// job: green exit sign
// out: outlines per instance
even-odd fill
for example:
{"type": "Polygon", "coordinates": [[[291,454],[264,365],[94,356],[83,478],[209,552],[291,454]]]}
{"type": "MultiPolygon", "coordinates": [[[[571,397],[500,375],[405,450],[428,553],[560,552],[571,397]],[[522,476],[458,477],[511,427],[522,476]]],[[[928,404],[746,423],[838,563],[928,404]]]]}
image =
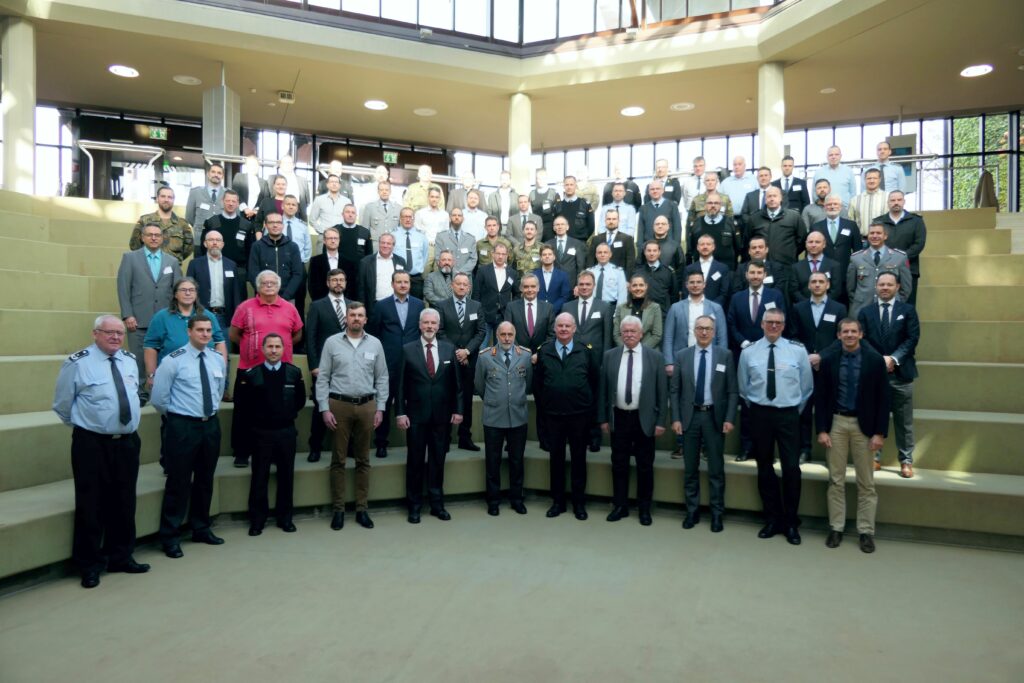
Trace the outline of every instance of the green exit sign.
{"type": "Polygon", "coordinates": [[[390,151],[383,151],[383,163],[388,164],[398,164],[398,152],[390,151]]]}
{"type": "Polygon", "coordinates": [[[166,127],[154,126],[150,126],[148,134],[149,139],[154,140],[166,141],[168,138],[168,130],[166,127]]]}

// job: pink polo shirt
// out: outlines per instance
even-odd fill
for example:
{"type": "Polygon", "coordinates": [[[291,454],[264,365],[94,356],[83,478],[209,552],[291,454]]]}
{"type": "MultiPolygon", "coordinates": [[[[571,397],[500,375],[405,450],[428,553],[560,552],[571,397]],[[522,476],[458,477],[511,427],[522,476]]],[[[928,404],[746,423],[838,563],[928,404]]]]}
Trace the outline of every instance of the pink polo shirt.
{"type": "Polygon", "coordinates": [[[258,296],[247,300],[237,307],[230,325],[241,329],[241,339],[239,345],[239,369],[247,369],[263,363],[262,342],[267,334],[276,333],[282,337],[284,352],[282,360],[291,363],[293,354],[292,334],[304,327],[295,306],[279,296],[274,303],[265,304],[258,296]]]}

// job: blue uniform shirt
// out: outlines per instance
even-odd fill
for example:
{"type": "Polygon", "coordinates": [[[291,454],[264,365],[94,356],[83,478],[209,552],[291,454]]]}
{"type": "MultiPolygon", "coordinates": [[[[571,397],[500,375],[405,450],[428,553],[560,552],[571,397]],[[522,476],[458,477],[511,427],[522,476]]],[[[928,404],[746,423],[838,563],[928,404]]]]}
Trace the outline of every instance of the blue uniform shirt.
{"type": "Polygon", "coordinates": [[[780,337],[775,343],[775,378],[776,395],[774,400],[769,401],[766,394],[767,388],[769,345],[768,339],[764,337],[742,350],[738,366],[738,380],[740,396],[752,403],[779,408],[797,407],[802,411],[813,392],[813,383],[811,367],[805,347],[799,343],[780,337]]]}
{"type": "Polygon", "coordinates": [[[132,418],[126,426],[121,424],[118,398],[113,379],[110,357],[94,344],[68,357],[62,366],[58,376],[52,408],[64,424],[103,434],[130,434],[137,430],[140,418],[138,367],[134,356],[124,350],[117,351],[113,357],[124,382],[132,418]]]}
{"type": "MultiPolygon", "coordinates": [[[[178,312],[172,312],[168,309],[159,310],[152,318],[143,343],[144,348],[158,349],[158,365],[169,354],[189,343],[187,328],[189,318],[195,316],[195,307],[192,316],[186,317],[178,312]]],[[[216,344],[225,342],[225,337],[215,316],[211,313],[205,313],[212,323],[213,334],[208,348],[212,350],[216,344]]]]}
{"type": "MultiPolygon", "coordinates": [[[[168,355],[158,368],[152,389],[150,402],[160,414],[173,413],[193,417],[209,417],[203,414],[203,400],[198,351],[190,342],[168,355]]],[[[204,359],[210,385],[214,409],[215,412],[224,393],[226,378],[226,370],[223,359],[220,354],[206,349],[204,359]]]]}
{"type": "Polygon", "coordinates": [[[412,254],[412,263],[406,263],[406,270],[412,275],[422,274],[427,264],[429,244],[426,235],[418,229],[414,228],[407,230],[401,227],[392,232],[395,238],[394,254],[406,260],[406,237],[408,233],[412,254]]]}
{"type": "Polygon", "coordinates": [[[604,266],[598,264],[588,269],[594,275],[595,283],[595,296],[596,294],[596,285],[603,267],[604,275],[601,300],[615,304],[621,304],[628,301],[627,282],[627,276],[621,268],[614,264],[609,263],[604,266]]]}

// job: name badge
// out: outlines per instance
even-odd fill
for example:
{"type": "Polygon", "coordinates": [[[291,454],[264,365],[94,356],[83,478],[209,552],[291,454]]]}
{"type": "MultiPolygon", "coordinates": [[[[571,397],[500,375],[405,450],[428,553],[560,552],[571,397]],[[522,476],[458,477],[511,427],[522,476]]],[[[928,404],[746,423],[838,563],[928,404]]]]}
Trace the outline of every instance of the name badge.
{"type": "Polygon", "coordinates": [[[510,286],[513,285],[514,282],[512,278],[510,277],[508,277],[506,281],[510,286]]]}
{"type": "Polygon", "coordinates": [[[172,269],[169,265],[163,269],[162,274],[172,274],[172,269]]]}
{"type": "Polygon", "coordinates": [[[365,238],[358,238],[357,241],[357,245],[360,246],[364,246],[366,241],[365,242],[365,238]]]}
{"type": "Polygon", "coordinates": [[[227,278],[233,278],[236,276],[235,275],[234,271],[225,271],[224,273],[224,277],[227,278]]]}
{"type": "Polygon", "coordinates": [[[716,364],[716,372],[725,372],[727,367],[723,364],[716,364]]]}
{"type": "Polygon", "coordinates": [[[905,319],[904,318],[904,314],[903,316],[902,314],[897,317],[897,321],[905,319]]]}
{"type": "Polygon", "coordinates": [[[601,312],[599,311],[596,311],[592,312],[591,317],[593,319],[600,319],[601,317],[601,312]]]}
{"type": "Polygon", "coordinates": [[[711,280],[716,281],[721,278],[721,274],[718,270],[711,275],[711,280]]]}
{"type": "Polygon", "coordinates": [[[482,256],[486,256],[488,254],[488,250],[484,249],[480,249],[478,253],[482,256]]]}
{"type": "Polygon", "coordinates": [[[763,281],[765,285],[766,284],[773,284],[774,280],[773,276],[770,275],[765,277],[763,281]]]}
{"type": "Polygon", "coordinates": [[[469,321],[474,321],[478,319],[478,314],[476,313],[470,313],[468,317],[469,321]]]}
{"type": "Polygon", "coordinates": [[[566,250],[566,254],[574,256],[576,255],[576,249],[575,247],[571,247],[566,250]]]}
{"type": "Polygon", "coordinates": [[[542,210],[547,211],[551,208],[551,203],[547,201],[542,203],[542,210]]]}
{"type": "Polygon", "coordinates": [[[200,209],[206,211],[211,209],[210,204],[206,203],[201,203],[199,206],[200,209]]]}
{"type": "Polygon", "coordinates": [[[765,305],[765,309],[768,310],[772,310],[776,308],[776,306],[774,302],[767,302],[765,305]]]}
{"type": "Polygon", "coordinates": [[[823,315],[823,320],[826,322],[834,323],[836,320],[836,315],[834,314],[827,314],[827,313],[823,315]]]}
{"type": "Polygon", "coordinates": [[[841,235],[845,236],[849,236],[850,234],[850,229],[846,228],[845,228],[840,231],[841,235]]]}
{"type": "Polygon", "coordinates": [[[446,365],[448,365],[452,362],[449,360],[445,360],[443,364],[446,365]]]}
{"type": "Polygon", "coordinates": [[[533,261],[539,261],[539,258],[541,258],[537,255],[533,255],[532,258],[533,261]]]}
{"type": "Polygon", "coordinates": [[[469,252],[468,248],[460,248],[460,250],[459,250],[461,254],[468,254],[469,252]]]}
{"type": "Polygon", "coordinates": [[[366,360],[374,360],[375,358],[375,354],[371,352],[365,352],[363,355],[366,360]]]}
{"type": "Polygon", "coordinates": [[[614,241],[613,244],[613,248],[621,248],[622,246],[622,242],[620,241],[614,241]]]}
{"type": "Polygon", "coordinates": [[[802,185],[799,183],[794,182],[791,187],[792,190],[797,190],[801,189],[802,185]]]}
{"type": "Polygon", "coordinates": [[[674,189],[674,187],[670,185],[666,185],[664,188],[664,192],[672,192],[674,189]]]}
{"type": "Polygon", "coordinates": [[[395,264],[395,270],[398,271],[403,271],[404,269],[404,267],[403,266],[399,264],[395,264]]]}
{"type": "Polygon", "coordinates": [[[240,241],[244,241],[246,236],[246,235],[245,231],[239,230],[236,234],[236,240],[240,241]]]}
{"type": "Polygon", "coordinates": [[[831,273],[827,271],[823,274],[825,274],[826,278],[830,280],[831,278],[831,273]]]}

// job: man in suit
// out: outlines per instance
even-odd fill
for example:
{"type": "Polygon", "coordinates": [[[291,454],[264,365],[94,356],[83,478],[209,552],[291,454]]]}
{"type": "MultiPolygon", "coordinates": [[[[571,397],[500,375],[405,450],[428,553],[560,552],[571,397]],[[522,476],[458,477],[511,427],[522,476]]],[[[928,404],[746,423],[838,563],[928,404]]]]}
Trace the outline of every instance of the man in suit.
{"type": "Polygon", "coordinates": [[[443,301],[451,297],[452,293],[452,278],[454,274],[455,257],[450,250],[445,249],[439,252],[437,258],[437,268],[433,270],[426,276],[424,286],[424,299],[430,307],[435,308],[443,301]]]}
{"type": "Polygon", "coordinates": [[[619,228],[622,233],[635,238],[638,215],[637,210],[632,204],[626,201],[626,187],[624,182],[617,182],[613,184],[612,195],[609,199],[601,208],[595,221],[596,225],[606,225],[605,217],[608,211],[617,211],[619,228]]]}
{"type": "Polygon", "coordinates": [[[750,191],[744,198],[740,215],[740,225],[749,236],[749,230],[752,222],[753,216],[763,210],[766,206],[766,191],[772,186],[771,179],[772,174],[770,168],[763,166],[756,171],[757,189],[750,191]]]}
{"type": "Polygon", "coordinates": [[[550,489],[552,504],[546,514],[551,519],[566,511],[565,471],[567,444],[570,452],[572,504],[576,520],[586,520],[585,497],[587,474],[586,456],[588,435],[595,424],[599,387],[600,361],[592,348],[576,335],[577,327],[573,315],[563,312],[555,318],[555,341],[541,347],[533,373],[533,390],[538,412],[543,412],[550,445],[550,489]]]}
{"type": "Polygon", "coordinates": [[[830,283],[834,283],[835,291],[845,291],[843,279],[845,274],[841,271],[839,262],[827,257],[823,254],[826,241],[825,236],[819,232],[810,232],[805,239],[805,256],[792,265],[795,286],[793,296],[793,303],[807,300],[811,294],[808,287],[810,278],[813,273],[820,272],[824,274],[830,283]]]}
{"type": "Polygon", "coordinates": [[[594,217],[592,208],[586,200],[576,194],[577,186],[576,178],[572,176],[566,176],[563,181],[564,196],[555,205],[554,215],[564,217],[568,223],[568,234],[581,241],[587,241],[594,233],[594,217]]]}
{"type": "Polygon", "coordinates": [[[437,338],[450,342],[454,346],[460,381],[463,388],[463,404],[460,411],[463,419],[458,428],[458,443],[460,449],[477,452],[481,449],[472,440],[471,430],[473,417],[472,391],[466,390],[473,385],[479,351],[486,337],[486,327],[480,303],[469,297],[471,281],[468,273],[456,273],[452,279],[452,296],[439,304],[437,308],[440,315],[440,325],[437,338]]]}
{"type": "Polygon", "coordinates": [[[912,278],[907,257],[904,252],[887,246],[886,241],[888,226],[879,222],[875,222],[869,227],[867,237],[868,247],[852,255],[845,279],[845,284],[850,302],[850,315],[858,315],[860,310],[871,303],[875,296],[877,278],[881,273],[888,272],[894,273],[900,284],[898,296],[902,301],[907,301],[912,291],[912,278]]]}
{"type": "Polygon", "coordinates": [[[280,296],[287,301],[294,304],[304,279],[305,273],[299,247],[284,234],[284,221],[282,215],[272,212],[265,216],[264,224],[266,232],[261,239],[253,245],[247,270],[252,286],[259,291],[255,280],[258,274],[266,270],[270,270],[278,274],[281,279],[280,296]]]}
{"type": "MultiPolygon", "coordinates": [[[[315,388],[322,352],[328,338],[344,331],[348,307],[351,302],[344,294],[347,282],[345,272],[339,268],[332,268],[325,277],[327,293],[324,297],[314,300],[309,309],[306,320],[306,348],[308,365],[312,379],[311,384],[315,388]]],[[[314,410],[311,416],[308,462],[316,462],[320,460],[326,428],[318,411],[314,410]]]]}
{"type": "Polygon", "coordinates": [[[376,302],[387,297],[392,291],[392,277],[395,272],[404,272],[406,267],[405,260],[399,256],[394,254],[395,238],[390,232],[380,236],[377,245],[377,252],[362,259],[359,266],[358,295],[359,300],[363,301],[371,315],[376,302]]]}
{"type": "Polygon", "coordinates": [[[769,254],[766,237],[761,236],[750,237],[748,244],[748,251],[749,261],[740,264],[734,273],[733,280],[732,292],[743,290],[747,285],[747,269],[751,261],[760,261],[764,264],[765,272],[763,284],[768,287],[780,293],[787,305],[794,297],[795,282],[790,268],[779,262],[768,258],[769,254]]]}
{"type": "Polygon", "coordinates": [[[505,308],[517,294],[519,276],[515,269],[507,264],[508,250],[504,244],[499,243],[494,246],[492,253],[493,259],[492,263],[479,267],[474,277],[472,292],[473,298],[480,303],[487,329],[486,344],[492,340],[498,323],[504,319],[505,308]]]}
{"type": "Polygon", "coordinates": [[[736,226],[733,219],[722,212],[722,197],[716,192],[709,192],[704,201],[704,215],[692,222],[687,237],[689,246],[686,260],[691,264],[698,259],[700,237],[707,235],[713,240],[715,257],[731,271],[736,267],[737,259],[741,252],[743,243],[741,230],[736,226]]]}
{"type": "MultiPolygon", "coordinates": [[[[308,289],[311,301],[315,301],[324,297],[328,294],[327,278],[330,271],[336,269],[340,269],[346,272],[346,281],[358,282],[358,274],[350,277],[348,269],[342,267],[342,256],[340,252],[340,232],[338,228],[333,226],[325,229],[322,236],[323,246],[323,252],[314,255],[311,259],[309,266],[308,289]]],[[[355,270],[358,272],[358,262],[355,270]]]]}
{"type": "Polygon", "coordinates": [[[203,226],[206,220],[220,212],[223,208],[223,198],[225,189],[223,185],[224,169],[219,163],[212,163],[207,172],[207,184],[201,187],[192,187],[187,198],[185,218],[192,226],[203,226]]]}
{"type": "Polygon", "coordinates": [[[390,412],[397,397],[398,372],[402,357],[404,345],[416,340],[418,336],[418,317],[424,306],[423,301],[410,295],[411,281],[409,274],[403,271],[396,271],[392,276],[392,295],[378,301],[375,306],[368,325],[369,331],[381,341],[387,363],[389,378],[389,399],[385,408],[384,419],[375,431],[376,457],[381,458],[387,457],[387,449],[390,430],[390,412]]]}
{"type": "MultiPolygon", "coordinates": [[[[747,287],[733,294],[727,313],[727,317],[731,348],[736,356],[763,337],[762,318],[766,310],[777,310],[784,313],[786,308],[782,294],[777,290],[764,286],[765,266],[764,261],[752,260],[746,266],[747,287]]],[[[741,424],[741,452],[736,459],[737,463],[749,459],[753,446],[750,421],[746,413],[741,424]]],[[[745,410],[749,410],[748,404],[744,403],[745,410]]]]}
{"type": "MultiPolygon", "coordinates": [[[[814,185],[815,191],[815,197],[813,202],[805,206],[801,214],[801,219],[805,226],[809,229],[811,225],[825,219],[826,215],[825,208],[825,203],[828,197],[833,194],[830,182],[824,178],[817,178],[814,185]]],[[[849,219],[848,210],[842,197],[838,192],[834,195],[839,198],[840,206],[840,217],[849,219]]]]}
{"type": "MultiPolygon", "coordinates": [[[[819,271],[811,273],[809,280],[810,297],[796,304],[789,319],[789,337],[802,343],[810,356],[812,367],[816,367],[819,355],[836,341],[839,321],[846,317],[847,308],[829,297],[831,282],[824,272],[819,271]]],[[[800,420],[800,465],[810,461],[812,444],[811,435],[813,423],[813,402],[809,402],[802,412],[800,420]]],[[[816,387],[819,374],[816,369],[813,373],[816,387]]]]}
{"type": "Polygon", "coordinates": [[[673,360],[679,351],[695,344],[697,340],[695,330],[696,318],[702,315],[712,317],[716,322],[714,333],[714,344],[728,347],[728,331],[726,314],[723,308],[707,296],[702,273],[698,270],[687,274],[686,279],[687,298],[674,303],[669,310],[664,329],[661,352],[667,364],[666,369],[668,376],[673,376],[673,360]]]}
{"type": "Polygon", "coordinates": [[[249,221],[253,220],[257,213],[261,197],[270,195],[270,190],[266,180],[260,177],[260,164],[258,158],[254,155],[248,155],[246,159],[243,172],[234,175],[232,179],[232,189],[238,194],[240,202],[239,207],[249,221]]]}
{"type": "Polygon", "coordinates": [[[853,460],[858,490],[857,523],[860,549],[866,553],[874,552],[875,513],[877,506],[877,495],[874,488],[872,454],[880,450],[888,433],[889,402],[890,398],[885,361],[877,352],[861,342],[863,335],[860,322],[850,319],[842,319],[839,329],[840,348],[833,346],[820,360],[819,378],[814,391],[814,401],[816,405],[818,441],[826,447],[829,478],[827,500],[830,528],[826,546],[833,549],[840,545],[846,524],[846,475],[848,457],[853,460]]]}
{"type": "Polygon", "coordinates": [[[825,201],[825,219],[814,223],[809,230],[822,233],[826,240],[824,255],[838,262],[840,270],[844,277],[844,286],[842,291],[834,290],[833,295],[845,304],[849,303],[845,283],[845,276],[848,270],[852,254],[862,249],[863,243],[859,229],[856,223],[840,215],[842,208],[841,199],[836,195],[829,195],[825,201]]]}
{"type": "MultiPolygon", "coordinates": [[[[636,239],[642,243],[654,237],[653,227],[654,221],[658,216],[665,216],[670,222],[669,239],[675,243],[680,243],[683,233],[678,205],[675,200],[664,196],[665,186],[661,181],[654,179],[649,184],[647,190],[649,198],[640,209],[637,224],[636,239]]],[[[675,197],[679,196],[677,188],[675,197]]]]}
{"type": "Polygon", "coordinates": [[[733,276],[728,264],[721,262],[715,257],[716,243],[712,236],[704,233],[696,242],[697,259],[683,270],[683,278],[687,279],[691,273],[700,273],[703,277],[703,294],[722,307],[727,306],[732,293],[732,282],[733,276]]]}
{"type": "Polygon", "coordinates": [[[764,236],[774,259],[788,266],[794,263],[803,249],[803,245],[807,230],[796,211],[781,208],[782,194],[780,188],[768,187],[765,193],[765,208],[752,215],[748,229],[748,237],[764,236]]]}
{"type": "MultiPolygon", "coordinates": [[[[146,376],[144,361],[143,344],[150,321],[157,311],[167,307],[170,302],[174,283],[182,277],[178,261],[174,256],[162,251],[163,232],[159,223],[149,222],[142,229],[143,248],[123,254],[117,273],[117,288],[121,318],[127,330],[127,341],[129,349],[136,359],[139,378],[146,376]]],[[[148,400],[148,393],[145,380],[138,382],[140,399],[148,400]]]]}
{"type": "Polygon", "coordinates": [[[234,262],[239,269],[237,275],[243,283],[247,281],[245,268],[248,263],[252,245],[256,238],[253,224],[239,212],[239,195],[233,190],[225,190],[223,194],[223,208],[221,212],[206,219],[201,229],[194,251],[194,256],[203,256],[206,252],[205,245],[206,235],[211,231],[219,232],[222,239],[222,252],[224,256],[234,262]]]}
{"type": "Polygon", "coordinates": [[[904,210],[905,200],[904,193],[898,189],[888,193],[889,212],[871,222],[881,222],[887,227],[887,236],[886,243],[889,247],[903,251],[907,257],[912,277],[911,291],[906,301],[912,305],[916,305],[916,298],[920,273],[920,256],[926,245],[926,227],[922,216],[904,210]]]}
{"type": "Polygon", "coordinates": [[[540,250],[540,266],[534,270],[533,274],[537,276],[539,281],[539,299],[550,303],[554,311],[560,311],[563,305],[572,295],[568,277],[566,272],[556,265],[557,254],[554,246],[545,243],[540,250]]]}
{"type": "Polygon", "coordinates": [[[300,211],[299,215],[304,218],[306,209],[310,206],[312,197],[309,182],[307,178],[297,174],[295,170],[294,158],[290,155],[284,155],[278,159],[278,174],[284,177],[287,182],[287,193],[295,196],[299,200],[300,211]]]}
{"type": "MultiPolygon", "coordinates": [[[[521,245],[524,240],[523,227],[528,222],[533,222],[538,225],[542,225],[542,217],[534,212],[529,199],[528,195],[522,194],[517,196],[517,206],[518,210],[510,215],[507,225],[503,229],[503,235],[514,242],[521,245]]],[[[568,222],[566,222],[566,230],[568,230],[568,222]]]]}
{"type": "Polygon", "coordinates": [[[787,155],[782,158],[781,164],[782,178],[772,181],[772,185],[781,189],[783,194],[785,208],[796,211],[800,213],[810,202],[806,181],[795,177],[793,173],[795,162],[793,156],[787,155]]]}
{"type": "Polygon", "coordinates": [[[645,193],[644,200],[644,204],[651,203],[657,201],[652,190],[651,184],[658,182],[662,188],[662,195],[678,205],[681,200],[682,194],[680,185],[678,180],[674,177],[669,177],[669,163],[667,159],[656,159],[654,177],[647,187],[645,193]]]}
{"type": "Polygon", "coordinates": [[[539,279],[534,273],[528,273],[521,278],[520,283],[521,298],[509,303],[505,308],[504,319],[512,323],[516,331],[515,343],[519,346],[528,349],[532,354],[536,354],[544,343],[553,340],[554,310],[551,304],[538,298],[539,290],[539,279]]]}
{"type": "Polygon", "coordinates": [[[592,272],[586,271],[579,274],[577,281],[578,298],[564,304],[560,312],[571,314],[573,319],[576,337],[582,344],[591,346],[599,363],[605,351],[612,346],[612,323],[614,316],[614,307],[610,303],[597,298],[594,293],[596,282],[592,272]]]}
{"type": "Polygon", "coordinates": [[[592,267],[597,263],[596,252],[598,245],[606,244],[611,251],[610,262],[622,269],[627,274],[632,271],[636,258],[636,244],[630,235],[622,233],[619,229],[619,215],[616,210],[610,209],[604,213],[605,223],[605,230],[600,233],[591,235],[587,241],[587,266],[592,267]]]}
{"type": "Polygon", "coordinates": [[[623,202],[629,204],[638,212],[642,204],[642,195],[636,182],[627,178],[624,170],[622,164],[616,164],[612,169],[613,179],[604,185],[601,201],[603,205],[615,203],[614,198],[614,193],[615,185],[621,184],[624,189],[623,202]]]}
{"type": "Polygon", "coordinates": [[[450,189],[446,204],[444,208],[449,212],[454,208],[466,209],[468,196],[473,191],[477,184],[477,180],[472,172],[462,173],[461,181],[462,185],[450,189]]]}
{"type": "Polygon", "coordinates": [[[604,433],[611,435],[611,460],[613,484],[613,507],[606,520],[612,523],[628,516],[629,461],[631,456],[636,458],[637,480],[637,506],[641,525],[648,526],[652,523],[651,510],[654,480],[655,439],[664,433],[663,419],[666,406],[666,378],[663,358],[657,350],[641,345],[642,321],[634,316],[626,316],[621,322],[619,328],[623,346],[606,350],[601,370],[597,419],[604,433]]]}
{"type": "Polygon", "coordinates": [[[439,261],[441,253],[447,250],[454,256],[453,272],[457,273],[461,272],[472,275],[476,267],[478,257],[475,238],[463,229],[463,211],[457,208],[450,211],[450,228],[440,232],[436,235],[434,244],[435,260],[439,261]]]}
{"type": "Polygon", "coordinates": [[[684,493],[687,512],[682,527],[689,530],[699,523],[700,485],[699,463],[701,450],[706,453],[708,465],[709,505],[711,512],[711,532],[723,531],[725,483],[724,462],[724,438],[734,428],[738,398],[738,387],[733,357],[728,348],[713,343],[717,327],[724,326],[724,321],[702,314],[695,321],[696,344],[677,351],[671,360],[677,370],[672,374],[669,392],[671,406],[673,431],[682,438],[684,459],[684,493]]]}
{"type": "Polygon", "coordinates": [[[378,200],[366,203],[359,214],[360,224],[366,226],[370,231],[373,244],[377,245],[381,236],[397,229],[399,224],[399,214],[403,205],[391,199],[392,185],[387,179],[377,183],[378,200]]]}
{"type": "Polygon", "coordinates": [[[342,268],[346,273],[347,279],[353,282],[357,281],[359,264],[363,258],[374,253],[370,230],[356,222],[356,211],[354,205],[348,204],[342,210],[342,219],[337,225],[333,226],[337,231],[339,241],[336,247],[339,255],[337,267],[342,268]]]}
{"type": "Polygon", "coordinates": [[[395,409],[398,414],[396,423],[399,428],[407,430],[406,490],[409,511],[408,522],[414,524],[419,523],[422,501],[425,458],[427,473],[427,486],[431,515],[445,522],[452,518],[444,507],[443,496],[444,463],[449,443],[450,425],[458,425],[462,422],[463,388],[459,380],[454,345],[437,337],[441,317],[435,309],[423,309],[419,315],[419,339],[406,344],[398,370],[398,391],[395,409]]]}
{"type": "MultiPolygon", "coordinates": [[[[486,210],[489,215],[498,219],[503,231],[507,231],[512,217],[520,206],[519,201],[522,196],[517,194],[511,184],[511,174],[507,171],[502,171],[499,176],[499,188],[487,195],[486,202],[486,210]]],[[[535,221],[538,225],[542,224],[538,216],[535,221]]],[[[529,207],[529,202],[527,197],[527,210],[529,207]]]]}
{"type": "MultiPolygon", "coordinates": [[[[878,353],[882,354],[887,368],[891,393],[891,407],[900,467],[900,477],[913,478],[913,453],[915,445],[913,426],[913,383],[918,374],[916,367],[915,354],[920,337],[920,321],[915,308],[897,298],[898,280],[893,272],[880,273],[876,281],[876,301],[862,308],[857,317],[864,332],[864,338],[878,353]]],[[[880,452],[876,452],[876,470],[880,468],[880,452]]]]}
{"type": "Polygon", "coordinates": [[[575,282],[579,273],[583,272],[586,267],[586,248],[585,243],[568,235],[568,221],[563,217],[554,218],[553,226],[554,238],[544,243],[555,248],[556,258],[556,263],[566,274],[570,284],[575,282]]]}
{"type": "Polygon", "coordinates": [[[244,281],[238,272],[236,263],[222,254],[224,242],[221,233],[212,230],[207,232],[204,244],[206,255],[191,259],[186,274],[198,282],[198,298],[203,307],[216,318],[221,330],[228,329],[236,307],[245,298],[243,293],[244,281]]]}

